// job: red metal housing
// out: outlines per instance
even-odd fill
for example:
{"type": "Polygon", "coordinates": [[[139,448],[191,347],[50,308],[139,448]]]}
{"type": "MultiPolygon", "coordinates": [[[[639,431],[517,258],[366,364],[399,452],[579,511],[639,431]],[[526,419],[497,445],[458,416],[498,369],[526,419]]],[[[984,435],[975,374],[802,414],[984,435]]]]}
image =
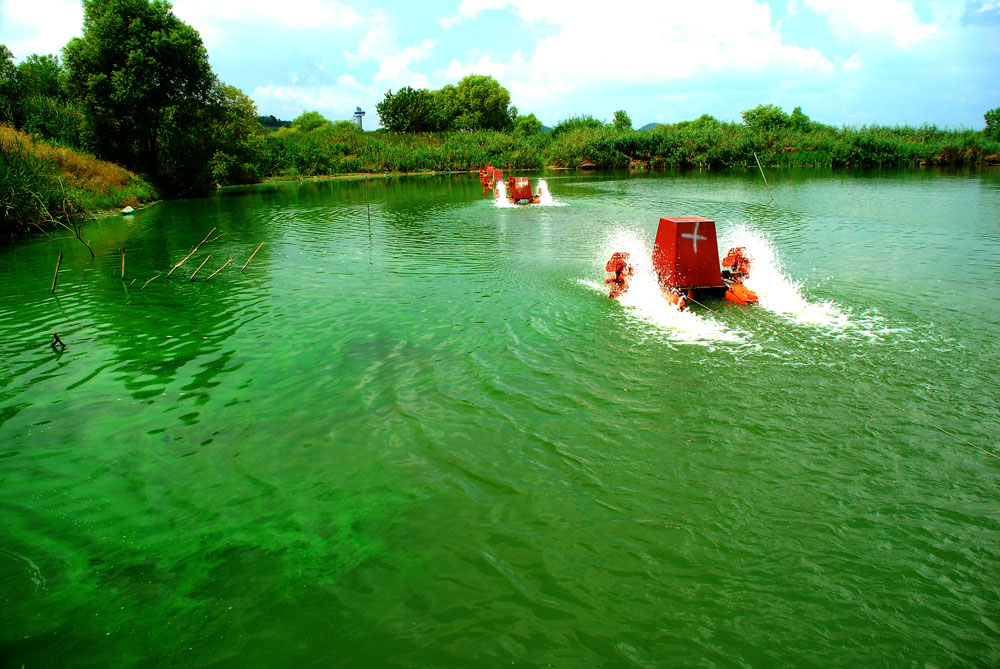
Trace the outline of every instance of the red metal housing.
{"type": "Polygon", "coordinates": [[[508,197],[515,201],[529,201],[533,198],[530,179],[526,177],[515,177],[511,179],[512,184],[508,197]]]}
{"type": "Polygon", "coordinates": [[[661,217],[654,244],[652,262],[661,286],[683,290],[697,288],[719,288],[725,286],[721,274],[714,221],[699,216],[661,217]]]}

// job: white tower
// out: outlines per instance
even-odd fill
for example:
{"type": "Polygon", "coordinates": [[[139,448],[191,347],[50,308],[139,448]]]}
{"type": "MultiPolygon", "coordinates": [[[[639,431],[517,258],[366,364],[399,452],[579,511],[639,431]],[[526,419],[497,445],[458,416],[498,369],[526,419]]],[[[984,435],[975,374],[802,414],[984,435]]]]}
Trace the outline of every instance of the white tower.
{"type": "Polygon", "coordinates": [[[365,112],[358,106],[353,116],[353,120],[357,123],[359,127],[362,127],[362,119],[365,115],[365,112]]]}

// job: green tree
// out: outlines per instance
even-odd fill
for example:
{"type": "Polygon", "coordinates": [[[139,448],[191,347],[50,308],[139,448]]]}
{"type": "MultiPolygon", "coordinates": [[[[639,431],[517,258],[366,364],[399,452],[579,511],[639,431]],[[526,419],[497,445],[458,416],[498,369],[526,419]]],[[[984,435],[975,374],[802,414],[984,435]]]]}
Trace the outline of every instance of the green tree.
{"type": "Polygon", "coordinates": [[[617,130],[632,130],[632,122],[630,118],[624,110],[619,110],[614,113],[613,125],[617,130]]]}
{"type": "Polygon", "coordinates": [[[543,127],[541,122],[533,113],[526,116],[520,115],[514,120],[514,133],[521,136],[533,136],[541,133],[543,127]]]}
{"type": "Polygon", "coordinates": [[[317,111],[304,112],[304,113],[292,120],[292,129],[301,132],[307,133],[319,129],[332,127],[332,123],[317,111]]]}
{"type": "Polygon", "coordinates": [[[452,124],[455,130],[510,130],[513,125],[513,119],[517,117],[517,109],[510,106],[510,92],[489,75],[469,75],[462,79],[454,89],[453,119],[452,124]]]}
{"type": "Polygon", "coordinates": [[[212,134],[215,144],[215,151],[209,164],[213,179],[218,184],[230,184],[251,183],[258,180],[257,167],[263,160],[264,142],[255,103],[238,88],[220,83],[213,90],[213,123],[212,134]]]}
{"type": "Polygon", "coordinates": [[[213,152],[209,134],[211,119],[209,110],[216,81],[199,33],[172,14],[171,5],[164,0],[83,0],[84,14],[83,36],[70,41],[63,51],[72,94],[84,110],[90,140],[100,156],[145,174],[170,194],[204,189],[211,183],[207,164],[213,152]]]}
{"type": "Polygon", "coordinates": [[[15,103],[17,70],[13,60],[13,54],[4,44],[0,44],[0,122],[13,123],[15,103]]]}
{"type": "Polygon", "coordinates": [[[440,121],[439,116],[435,110],[435,100],[431,92],[425,89],[414,89],[408,86],[398,90],[394,95],[390,89],[382,101],[375,106],[381,121],[382,126],[387,130],[395,132],[427,132],[440,129],[440,121]]]}
{"type": "Polygon", "coordinates": [[[745,125],[750,129],[767,132],[771,132],[789,126],[790,122],[788,115],[784,113],[780,107],[769,104],[767,105],[760,105],[753,109],[742,112],[742,117],[745,125]]]}
{"type": "Polygon", "coordinates": [[[65,93],[62,83],[63,71],[56,56],[50,55],[41,56],[34,54],[24,60],[17,68],[18,86],[23,97],[38,96],[57,98],[65,98],[65,93]]]}
{"type": "Polygon", "coordinates": [[[605,127],[605,124],[589,115],[582,115],[580,116],[572,116],[556,124],[551,133],[551,138],[556,138],[568,132],[577,130],[588,129],[592,129],[605,127]]]}
{"type": "Polygon", "coordinates": [[[809,131],[812,127],[812,123],[809,117],[803,113],[801,107],[797,106],[793,110],[789,118],[789,124],[792,128],[801,132],[809,131]]]}
{"type": "Polygon", "coordinates": [[[1000,107],[988,111],[984,114],[985,124],[984,132],[989,138],[1000,141],[1000,107]]]}

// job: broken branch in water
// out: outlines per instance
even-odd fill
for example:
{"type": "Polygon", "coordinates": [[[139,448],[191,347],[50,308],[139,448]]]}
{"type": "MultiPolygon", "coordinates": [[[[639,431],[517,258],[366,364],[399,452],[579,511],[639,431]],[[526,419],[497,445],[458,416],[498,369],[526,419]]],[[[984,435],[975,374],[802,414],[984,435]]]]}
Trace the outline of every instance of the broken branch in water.
{"type": "Polygon", "coordinates": [[[145,288],[149,283],[160,276],[162,275],[158,274],[157,274],[146,281],[140,289],[141,290],[145,288]]]}
{"type": "Polygon", "coordinates": [[[62,251],[60,251],[58,256],[53,279],[51,287],[50,294],[54,294],[58,277],[58,273],[63,255],[62,251]]]}
{"type": "Polygon", "coordinates": [[[206,280],[207,281],[209,280],[225,268],[229,264],[233,262],[234,258],[235,257],[231,257],[230,259],[226,261],[223,265],[210,275],[206,280]]]}
{"type": "Polygon", "coordinates": [[[53,332],[52,334],[54,338],[53,342],[49,345],[54,349],[58,345],[65,349],[66,345],[62,341],[57,333],[53,332]]]}
{"type": "Polygon", "coordinates": [[[241,274],[246,268],[250,262],[256,254],[264,244],[264,242],[261,242],[261,243],[249,258],[241,269],[241,274]]]}
{"type": "Polygon", "coordinates": [[[125,248],[120,248],[121,256],[121,279],[124,280],[125,268],[125,248]]]}
{"type": "Polygon", "coordinates": [[[188,280],[192,282],[195,276],[206,263],[211,256],[211,254],[209,254],[198,267],[188,280]]]}
{"type": "Polygon", "coordinates": [[[170,270],[167,275],[168,279],[174,271],[196,253],[201,246],[206,243],[211,235],[217,228],[213,227],[208,234],[187,256],[174,266],[170,270]]]}

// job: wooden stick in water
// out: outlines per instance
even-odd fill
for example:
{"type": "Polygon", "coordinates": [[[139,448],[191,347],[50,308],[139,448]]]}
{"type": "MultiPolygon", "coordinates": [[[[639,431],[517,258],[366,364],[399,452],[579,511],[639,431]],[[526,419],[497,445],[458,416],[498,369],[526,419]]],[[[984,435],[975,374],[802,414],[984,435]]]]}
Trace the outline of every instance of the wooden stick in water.
{"type": "Polygon", "coordinates": [[[125,266],[125,249],[121,247],[121,279],[124,280],[125,266]]]}
{"type": "Polygon", "coordinates": [[[261,243],[249,258],[241,269],[241,274],[246,268],[250,262],[256,254],[264,244],[264,242],[261,242],[261,243]]]}
{"type": "Polygon", "coordinates": [[[189,280],[189,281],[193,281],[193,280],[195,276],[206,263],[211,256],[211,254],[209,254],[198,267],[195,271],[191,276],[189,280]]]}
{"type": "Polygon", "coordinates": [[[160,276],[160,274],[158,274],[153,277],[152,277],[145,282],[140,290],[144,289],[149,283],[160,276]]]}
{"type": "Polygon", "coordinates": [[[58,255],[55,271],[51,287],[50,294],[54,294],[58,277],[58,273],[63,255],[61,250],[58,255]]]}
{"type": "Polygon", "coordinates": [[[167,275],[167,278],[181,265],[197,252],[197,251],[209,238],[216,228],[214,226],[208,234],[187,256],[174,266],[170,270],[167,275]]]}
{"type": "Polygon", "coordinates": [[[234,258],[235,257],[231,257],[230,259],[226,261],[223,265],[210,275],[206,280],[207,281],[209,280],[225,268],[229,264],[233,262],[234,258]]]}
{"type": "Polygon", "coordinates": [[[767,189],[768,190],[771,201],[773,201],[773,195],[771,192],[758,157],[754,151],[754,156],[767,189]]]}

